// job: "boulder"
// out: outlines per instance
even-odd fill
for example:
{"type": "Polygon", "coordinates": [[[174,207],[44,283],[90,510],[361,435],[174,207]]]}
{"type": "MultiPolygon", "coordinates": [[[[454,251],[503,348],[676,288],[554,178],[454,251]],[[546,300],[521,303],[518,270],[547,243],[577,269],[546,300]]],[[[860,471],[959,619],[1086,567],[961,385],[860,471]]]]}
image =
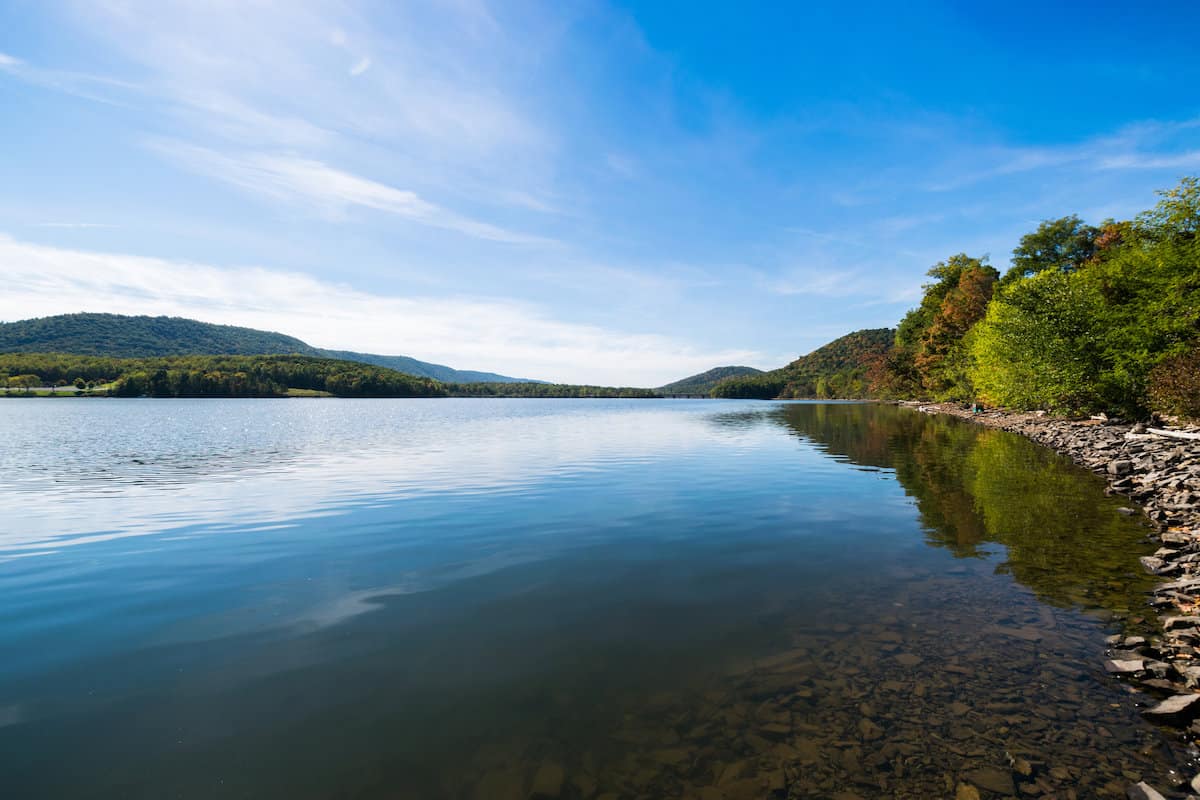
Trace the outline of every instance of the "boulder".
{"type": "Polygon", "coordinates": [[[1126,789],[1126,795],[1129,800],[1166,800],[1164,796],[1152,787],[1144,782],[1140,782],[1126,789]]]}
{"type": "Polygon", "coordinates": [[[1155,706],[1142,712],[1147,718],[1159,723],[1180,726],[1184,726],[1200,715],[1200,694],[1178,694],[1164,700],[1155,706]]]}

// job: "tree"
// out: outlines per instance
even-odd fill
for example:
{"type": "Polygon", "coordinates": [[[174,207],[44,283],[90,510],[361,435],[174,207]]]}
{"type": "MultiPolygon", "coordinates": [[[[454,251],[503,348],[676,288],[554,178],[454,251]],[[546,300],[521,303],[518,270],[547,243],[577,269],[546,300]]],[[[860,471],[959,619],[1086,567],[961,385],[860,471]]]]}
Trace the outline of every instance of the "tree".
{"type": "Polygon", "coordinates": [[[1178,186],[1173,189],[1159,192],[1160,200],[1156,207],[1139,215],[1135,223],[1138,232],[1151,240],[1158,241],[1165,239],[1194,240],[1200,232],[1200,178],[1192,176],[1183,178],[1178,186]]]}
{"type": "Polygon", "coordinates": [[[922,334],[913,362],[925,388],[937,398],[963,400],[970,399],[973,395],[968,375],[969,356],[963,340],[971,329],[984,316],[999,274],[982,260],[958,256],[961,261],[956,284],[945,295],[929,326],[922,334]]]}
{"type": "Polygon", "coordinates": [[[38,375],[32,374],[21,374],[8,378],[8,385],[14,388],[24,389],[26,394],[30,394],[32,390],[42,384],[42,380],[38,375]]]}
{"type": "Polygon", "coordinates": [[[1070,413],[1091,410],[1096,404],[1097,380],[1103,365],[1098,345],[1099,327],[1098,320],[1103,301],[1093,285],[1068,273],[1046,271],[1000,290],[971,341],[974,362],[969,375],[981,399],[991,404],[1020,408],[1037,408],[1070,413]]]}
{"type": "Polygon", "coordinates": [[[1035,231],[1022,237],[1017,247],[1013,250],[1012,267],[1003,278],[1005,284],[1049,270],[1069,272],[1079,269],[1087,264],[1096,250],[1096,241],[1102,230],[1086,224],[1076,215],[1043,221],[1035,231]]]}

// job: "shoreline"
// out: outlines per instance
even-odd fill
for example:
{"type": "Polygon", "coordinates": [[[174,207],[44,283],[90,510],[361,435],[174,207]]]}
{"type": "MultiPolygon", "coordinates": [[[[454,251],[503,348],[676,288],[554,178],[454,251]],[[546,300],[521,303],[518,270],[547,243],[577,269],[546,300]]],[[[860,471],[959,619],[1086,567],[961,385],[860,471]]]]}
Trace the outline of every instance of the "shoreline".
{"type": "MultiPolygon", "coordinates": [[[[1174,729],[1188,739],[1200,738],[1200,427],[1152,428],[1105,418],[1069,419],[1038,413],[1014,413],[991,409],[974,412],[955,403],[926,403],[902,401],[897,404],[924,413],[949,415],[988,427],[1017,433],[1070,459],[1106,479],[1106,494],[1124,496],[1149,520],[1159,551],[1140,559],[1146,571],[1163,579],[1148,595],[1148,606],[1157,618],[1161,633],[1151,638],[1115,635],[1107,638],[1106,671],[1148,695],[1142,714],[1148,719],[1174,729]]],[[[1200,794],[1200,774],[1187,787],[1200,794]]]]}

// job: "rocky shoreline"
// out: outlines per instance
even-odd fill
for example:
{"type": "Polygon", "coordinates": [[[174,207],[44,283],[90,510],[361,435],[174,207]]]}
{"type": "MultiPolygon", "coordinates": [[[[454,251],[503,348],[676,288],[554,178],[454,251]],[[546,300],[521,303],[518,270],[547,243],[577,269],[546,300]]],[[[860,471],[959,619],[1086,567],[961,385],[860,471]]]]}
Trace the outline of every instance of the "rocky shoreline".
{"type": "MultiPolygon", "coordinates": [[[[1101,416],[1087,419],[1062,419],[1039,413],[1013,413],[995,410],[975,410],[955,404],[905,403],[923,413],[948,414],[990,427],[1016,432],[1067,457],[1107,479],[1107,493],[1125,496],[1140,506],[1140,511],[1130,508],[1128,514],[1144,513],[1153,524],[1159,551],[1140,560],[1148,571],[1163,578],[1148,600],[1159,616],[1160,633],[1149,637],[1112,635],[1104,668],[1147,695],[1142,714],[1151,720],[1174,729],[1188,740],[1200,739],[1200,427],[1159,427],[1124,423],[1101,416]]],[[[1145,783],[1128,789],[1128,796],[1136,800],[1154,800],[1165,796],[1145,783]]],[[[1172,789],[1200,798],[1200,774],[1172,789]]]]}

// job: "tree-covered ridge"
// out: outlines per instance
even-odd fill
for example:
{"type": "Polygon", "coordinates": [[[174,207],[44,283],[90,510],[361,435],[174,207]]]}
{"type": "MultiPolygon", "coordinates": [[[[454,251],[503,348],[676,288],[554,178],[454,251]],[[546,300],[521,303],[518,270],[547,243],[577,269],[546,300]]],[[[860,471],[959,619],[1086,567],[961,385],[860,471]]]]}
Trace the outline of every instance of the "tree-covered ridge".
{"type": "Polygon", "coordinates": [[[216,324],[176,317],[131,316],[100,313],[75,313],[0,324],[0,352],[66,353],[124,358],[195,355],[250,355],[295,354],[360,362],[442,381],[467,382],[471,381],[520,382],[526,380],[485,372],[460,370],[407,357],[319,349],[297,338],[278,333],[242,327],[216,324]]]}
{"type": "Polygon", "coordinates": [[[75,313],[0,324],[0,352],[66,353],[123,358],[217,354],[232,355],[287,354],[317,355],[314,348],[299,339],[278,333],[233,326],[212,324],[178,317],[129,316],[99,313],[75,313]]]}
{"type": "Polygon", "coordinates": [[[831,342],[779,369],[752,376],[740,376],[721,381],[712,389],[712,396],[727,398],[860,398],[868,396],[867,372],[891,347],[895,333],[891,328],[857,330],[831,342]]]}
{"type": "Polygon", "coordinates": [[[421,376],[444,382],[470,383],[477,382],[512,383],[533,383],[539,381],[523,378],[514,378],[494,373],[471,370],[460,370],[444,365],[421,361],[407,356],[380,355],[350,351],[341,351],[318,349],[315,353],[324,357],[361,362],[391,369],[408,374],[421,376]]]}
{"type": "Polygon", "coordinates": [[[19,378],[18,386],[68,384],[93,386],[93,391],[118,396],[193,397],[283,397],[293,390],[320,392],[343,397],[445,397],[446,389],[437,381],[360,363],[298,355],[204,355],[143,358],[116,358],[55,353],[0,353],[0,378],[4,384],[19,378]]]}
{"type": "Polygon", "coordinates": [[[716,384],[728,378],[757,375],[762,374],[762,370],[746,366],[722,366],[661,386],[657,390],[664,394],[709,394],[716,384]]]}
{"type": "Polygon", "coordinates": [[[659,390],[631,387],[606,387],[602,386],[538,383],[529,382],[519,383],[474,382],[461,384],[451,383],[444,386],[452,396],[461,397],[555,398],[636,398],[645,399],[661,397],[659,390]]]}

